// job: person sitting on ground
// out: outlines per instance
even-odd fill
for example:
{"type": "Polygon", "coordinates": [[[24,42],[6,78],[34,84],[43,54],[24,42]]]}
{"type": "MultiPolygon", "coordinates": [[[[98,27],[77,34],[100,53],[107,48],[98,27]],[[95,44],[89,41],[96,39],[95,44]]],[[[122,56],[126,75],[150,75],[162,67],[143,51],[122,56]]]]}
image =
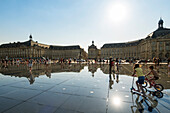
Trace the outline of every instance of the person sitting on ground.
{"type": "Polygon", "coordinates": [[[147,75],[146,73],[146,76],[150,75],[154,75],[153,76],[152,78],[148,80],[150,85],[149,88],[153,87],[152,86],[151,82],[154,80],[154,81],[159,79],[158,73],[155,71],[153,66],[151,66],[149,67],[150,71],[147,75]]]}
{"type": "Polygon", "coordinates": [[[144,84],[145,76],[144,76],[142,68],[139,67],[139,64],[135,64],[134,68],[134,72],[133,72],[132,76],[135,76],[135,73],[137,75],[138,79],[136,82],[136,83],[138,90],[137,90],[139,93],[141,88],[143,95],[145,95],[145,93],[143,89],[142,84],[144,84]]]}

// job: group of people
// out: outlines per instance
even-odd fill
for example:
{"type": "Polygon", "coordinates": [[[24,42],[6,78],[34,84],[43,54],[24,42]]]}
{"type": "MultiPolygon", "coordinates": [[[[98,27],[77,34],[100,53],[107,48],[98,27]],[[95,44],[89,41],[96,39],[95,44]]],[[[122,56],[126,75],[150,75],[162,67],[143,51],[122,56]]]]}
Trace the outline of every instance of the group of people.
{"type": "Polygon", "coordinates": [[[142,84],[144,84],[145,77],[149,75],[153,75],[153,77],[149,79],[150,86],[148,87],[151,88],[152,87],[151,82],[151,81],[155,80],[154,81],[159,79],[158,73],[155,71],[153,66],[151,66],[149,67],[150,71],[150,72],[145,75],[144,76],[142,68],[138,65],[140,64],[135,64],[134,69],[132,76],[137,76],[138,78],[137,82],[136,80],[137,90],[136,91],[140,92],[140,89],[145,96],[145,93],[143,89],[142,84]]]}

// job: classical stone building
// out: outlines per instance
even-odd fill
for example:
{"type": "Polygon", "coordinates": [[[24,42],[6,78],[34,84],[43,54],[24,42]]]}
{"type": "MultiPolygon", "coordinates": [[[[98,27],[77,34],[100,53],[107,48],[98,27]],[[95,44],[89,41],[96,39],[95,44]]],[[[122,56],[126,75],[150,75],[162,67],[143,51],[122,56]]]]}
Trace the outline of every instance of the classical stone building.
{"type": "Polygon", "coordinates": [[[98,49],[97,48],[94,44],[94,41],[92,41],[92,45],[88,47],[88,59],[99,59],[100,57],[100,50],[98,49]]]}
{"type": "Polygon", "coordinates": [[[17,42],[5,44],[0,45],[0,59],[11,58],[39,58],[43,57],[53,59],[67,58],[66,59],[70,58],[79,59],[79,58],[83,59],[87,58],[87,54],[79,45],[67,46],[56,46],[43,44],[36,42],[32,40],[32,36],[30,34],[29,38],[30,38],[28,41],[24,42],[17,42]]]}
{"type": "Polygon", "coordinates": [[[153,59],[154,57],[162,59],[166,59],[170,57],[170,29],[166,28],[163,27],[163,23],[164,23],[162,19],[160,19],[158,23],[158,28],[147,36],[147,37],[143,39],[130,42],[122,43],[116,43],[104,44],[101,48],[101,58],[107,59],[111,57],[117,58],[128,59],[132,58],[137,59],[153,59]]]}

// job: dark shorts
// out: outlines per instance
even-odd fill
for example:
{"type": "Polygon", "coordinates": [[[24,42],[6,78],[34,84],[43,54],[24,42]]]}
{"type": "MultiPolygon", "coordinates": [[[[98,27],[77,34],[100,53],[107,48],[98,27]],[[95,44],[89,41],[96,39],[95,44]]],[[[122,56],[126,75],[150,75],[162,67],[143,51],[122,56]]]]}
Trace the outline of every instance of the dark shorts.
{"type": "Polygon", "coordinates": [[[160,78],[158,77],[154,77],[155,80],[158,80],[160,78]]]}
{"type": "Polygon", "coordinates": [[[145,77],[144,76],[140,76],[140,78],[139,76],[137,82],[140,84],[144,84],[145,77]]]}

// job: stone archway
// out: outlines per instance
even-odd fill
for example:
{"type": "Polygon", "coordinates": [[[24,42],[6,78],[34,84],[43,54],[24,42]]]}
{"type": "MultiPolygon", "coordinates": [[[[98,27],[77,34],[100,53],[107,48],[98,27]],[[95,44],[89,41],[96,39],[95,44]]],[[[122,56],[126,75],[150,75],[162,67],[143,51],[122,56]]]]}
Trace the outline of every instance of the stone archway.
{"type": "Polygon", "coordinates": [[[160,59],[163,59],[163,53],[160,53],[159,56],[160,59]]]}
{"type": "Polygon", "coordinates": [[[167,52],[165,55],[166,58],[169,58],[170,56],[169,52],[168,54],[167,52]]]}
{"type": "Polygon", "coordinates": [[[152,53],[152,59],[157,56],[156,55],[155,53],[152,53]]]}

